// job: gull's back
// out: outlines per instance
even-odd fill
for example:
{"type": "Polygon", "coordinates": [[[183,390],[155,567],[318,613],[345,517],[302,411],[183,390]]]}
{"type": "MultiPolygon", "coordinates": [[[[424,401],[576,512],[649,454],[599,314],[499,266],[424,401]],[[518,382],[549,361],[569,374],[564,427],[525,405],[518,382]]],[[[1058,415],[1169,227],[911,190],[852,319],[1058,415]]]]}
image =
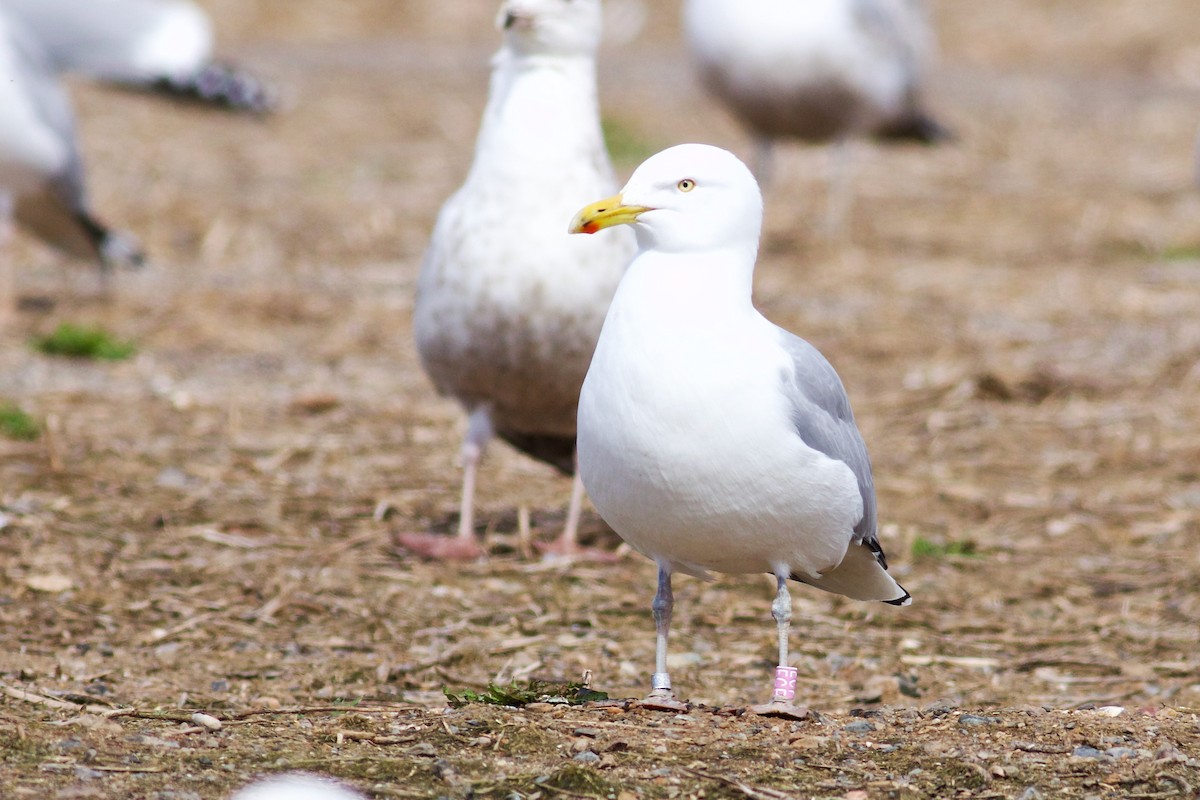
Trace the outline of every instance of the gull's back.
{"type": "Polygon", "coordinates": [[[184,0],[1,0],[0,5],[17,17],[42,41],[55,68],[60,71],[76,71],[101,79],[131,83],[148,82],[164,77],[179,76],[195,69],[210,57],[212,46],[211,22],[199,8],[184,0]]]}

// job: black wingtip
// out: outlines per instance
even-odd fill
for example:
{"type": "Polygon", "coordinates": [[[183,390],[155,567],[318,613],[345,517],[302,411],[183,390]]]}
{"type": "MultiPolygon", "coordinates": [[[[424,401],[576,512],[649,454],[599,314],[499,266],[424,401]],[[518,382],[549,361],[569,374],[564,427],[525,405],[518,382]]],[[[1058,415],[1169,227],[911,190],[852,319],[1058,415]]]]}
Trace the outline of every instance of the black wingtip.
{"type": "Polygon", "coordinates": [[[271,113],[277,109],[279,102],[278,92],[262,80],[237,67],[212,61],[195,72],[181,77],[163,77],[149,85],[152,90],[177,98],[235,111],[264,115],[271,113]]]}
{"type": "Polygon", "coordinates": [[[897,599],[882,601],[895,606],[904,606],[911,605],[913,596],[901,587],[900,588],[904,593],[903,597],[897,599]]]}
{"type": "Polygon", "coordinates": [[[927,145],[952,142],[957,138],[952,131],[928,115],[922,112],[917,112],[885,128],[878,133],[878,138],[889,141],[909,141],[927,145]]]}

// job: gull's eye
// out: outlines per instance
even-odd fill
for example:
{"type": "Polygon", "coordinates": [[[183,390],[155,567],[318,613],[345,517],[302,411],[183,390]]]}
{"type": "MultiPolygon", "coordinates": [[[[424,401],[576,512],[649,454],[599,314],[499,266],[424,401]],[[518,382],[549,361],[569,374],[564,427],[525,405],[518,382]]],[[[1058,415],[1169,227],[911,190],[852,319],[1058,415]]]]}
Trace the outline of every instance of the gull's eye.
{"type": "Polygon", "coordinates": [[[680,180],[677,184],[677,189],[682,192],[690,192],[695,188],[696,184],[694,180],[687,178],[680,180]]]}

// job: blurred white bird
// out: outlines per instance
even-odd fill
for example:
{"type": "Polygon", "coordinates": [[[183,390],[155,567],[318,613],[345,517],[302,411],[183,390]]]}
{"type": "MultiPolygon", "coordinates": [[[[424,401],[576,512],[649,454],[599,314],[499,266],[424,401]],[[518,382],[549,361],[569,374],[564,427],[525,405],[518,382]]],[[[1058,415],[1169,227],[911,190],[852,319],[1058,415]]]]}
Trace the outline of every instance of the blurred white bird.
{"type": "Polygon", "coordinates": [[[43,44],[55,70],[76,72],[105,81],[235,110],[266,113],[277,104],[277,91],[243,69],[212,59],[213,33],[211,20],[201,8],[188,0],[0,0],[0,9],[21,20],[43,44]]]}
{"type": "MultiPolygon", "coordinates": [[[[934,142],[947,137],[948,133],[923,108],[922,91],[934,40],[920,0],[684,0],[683,29],[705,87],[753,133],[758,145],[756,172],[760,180],[767,179],[772,141],[789,138],[818,143],[864,137],[934,142]]],[[[827,222],[838,226],[848,203],[848,149],[843,145],[827,222]]]]}
{"type": "Polygon", "coordinates": [[[328,778],[311,774],[295,772],[265,778],[242,788],[230,800],[365,800],[364,796],[344,785],[328,778]]]}
{"type": "Polygon", "coordinates": [[[836,370],[812,345],[766,320],[751,304],[752,280],[762,222],[762,196],[750,171],[729,152],[707,145],[681,145],[652,156],[636,170],[620,194],[581,209],[570,230],[589,234],[614,225],[633,225],[639,248],[613,300],[580,396],[578,428],[579,471],[597,510],[625,541],[659,565],[658,589],[653,605],[658,640],[650,704],[677,708],[667,670],[667,645],[673,602],[670,577],[677,571],[707,579],[708,571],[775,574],[778,592],[771,611],[777,622],[779,658],[773,703],[763,710],[792,715],[796,671],[788,665],[789,578],[856,599],[908,604],[911,596],[889,575],[877,536],[876,505],[870,461],[836,370]]]}
{"type": "MultiPolygon", "coordinates": [[[[493,434],[568,475],[573,474],[577,398],[610,298],[634,250],[631,237],[585,241],[567,235],[562,223],[588,198],[613,191],[616,185],[600,126],[595,71],[595,52],[601,36],[600,0],[509,0],[501,6],[497,20],[505,41],[496,56],[474,160],[464,185],[442,206],[419,276],[414,314],[415,340],[422,362],[440,393],[457,398],[469,416],[462,456],[464,475],[459,529],[456,539],[409,533],[399,539],[404,547],[430,557],[471,557],[481,552],[474,538],[473,496],[479,460],[493,434]]],[[[566,525],[554,548],[566,554],[579,553],[576,535],[584,489],[576,478],[566,525]]]]}
{"type": "Polygon", "coordinates": [[[7,241],[12,235],[13,220],[49,244],[70,255],[98,262],[104,276],[113,264],[139,266],[143,258],[137,243],[130,236],[110,230],[92,214],[86,197],[83,168],[75,136],[73,113],[66,92],[59,84],[48,55],[39,39],[0,5],[0,261],[0,315],[11,316],[15,306],[14,271],[7,241]]]}

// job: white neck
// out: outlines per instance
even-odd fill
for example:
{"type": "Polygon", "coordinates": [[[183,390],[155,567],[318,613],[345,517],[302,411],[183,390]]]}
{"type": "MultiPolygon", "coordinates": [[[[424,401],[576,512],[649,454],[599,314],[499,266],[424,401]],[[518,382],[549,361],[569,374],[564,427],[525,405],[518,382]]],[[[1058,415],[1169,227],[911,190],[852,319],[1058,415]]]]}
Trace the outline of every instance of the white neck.
{"type": "Polygon", "coordinates": [[[510,158],[517,170],[530,158],[540,160],[564,154],[568,156],[594,153],[604,144],[599,122],[594,59],[589,56],[519,55],[505,48],[494,59],[488,100],[477,142],[477,153],[486,148],[490,153],[503,155],[488,160],[493,165],[502,165],[510,158]]]}
{"type": "Polygon", "coordinates": [[[650,313],[667,315],[676,319],[691,319],[703,326],[707,320],[757,314],[752,304],[753,274],[757,247],[741,246],[703,253],[666,253],[655,250],[641,250],[631,264],[618,292],[627,297],[636,297],[638,305],[650,313]]]}

